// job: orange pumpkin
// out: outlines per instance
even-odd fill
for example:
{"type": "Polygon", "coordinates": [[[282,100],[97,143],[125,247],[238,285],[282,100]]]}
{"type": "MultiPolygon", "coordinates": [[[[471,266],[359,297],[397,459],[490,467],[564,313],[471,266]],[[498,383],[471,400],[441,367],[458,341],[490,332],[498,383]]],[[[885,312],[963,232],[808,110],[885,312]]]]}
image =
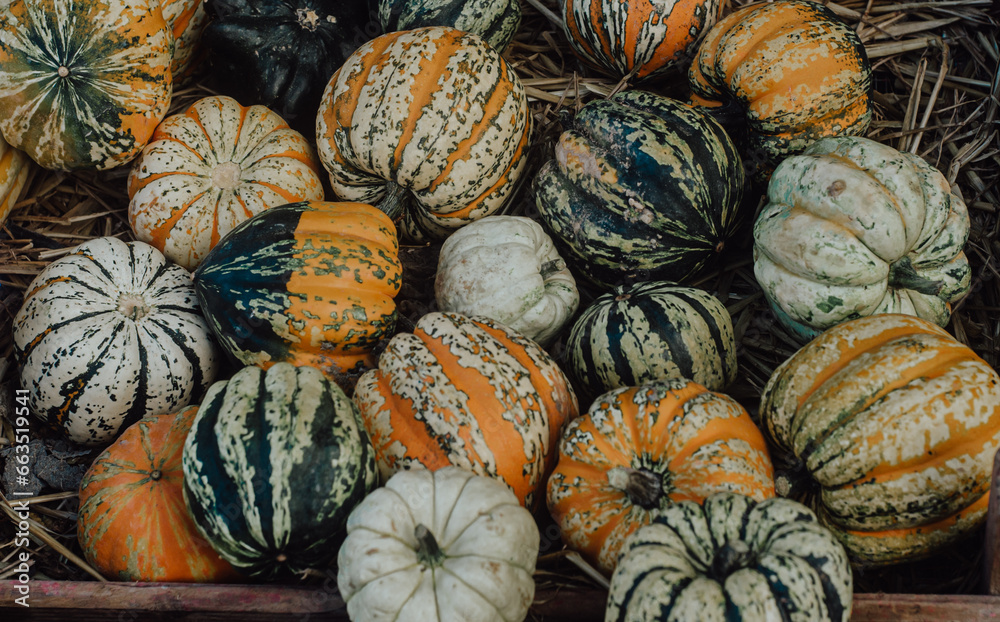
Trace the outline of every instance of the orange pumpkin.
{"type": "Polygon", "coordinates": [[[864,47],[857,34],[831,11],[819,3],[803,0],[786,0],[780,2],[758,3],[731,13],[712,28],[698,47],[697,55],[689,70],[689,80],[695,104],[707,106],[735,103],[745,116],[750,148],[765,162],[761,169],[766,170],[786,155],[799,152],[813,141],[825,136],[866,134],[872,115],[871,90],[871,68],[864,47]]]}
{"type": "Polygon", "coordinates": [[[165,582],[220,582],[238,579],[240,575],[222,559],[199,533],[183,498],[183,474],[181,460],[184,443],[198,410],[198,406],[190,406],[175,414],[145,417],[131,426],[93,462],[82,480],[79,499],[78,540],[88,562],[109,579],[126,581],[165,582]]]}
{"type": "Polygon", "coordinates": [[[615,389],[597,398],[586,413],[568,424],[559,445],[558,463],[548,482],[547,498],[549,510],[560,528],[564,541],[608,576],[614,571],[625,540],[634,531],[649,523],[656,513],[678,501],[702,502],[708,495],[725,491],[738,493],[760,501],[775,496],[773,469],[764,437],[744,408],[731,398],[684,379],[671,379],[615,389]]]}

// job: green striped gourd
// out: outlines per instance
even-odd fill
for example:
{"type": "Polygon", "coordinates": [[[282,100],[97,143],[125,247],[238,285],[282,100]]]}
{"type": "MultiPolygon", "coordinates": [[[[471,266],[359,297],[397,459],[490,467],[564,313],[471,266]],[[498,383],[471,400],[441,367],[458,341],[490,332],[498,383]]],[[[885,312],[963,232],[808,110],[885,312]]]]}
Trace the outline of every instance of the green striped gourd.
{"type": "Polygon", "coordinates": [[[609,622],[664,620],[782,620],[818,622],[845,622],[850,619],[853,603],[853,574],[843,547],[807,507],[788,499],[773,498],[758,503],[740,494],[720,493],[708,498],[702,505],[687,500],[668,507],[649,525],[642,528],[630,539],[611,581],[605,619],[609,622]]]}
{"type": "Polygon", "coordinates": [[[477,34],[498,51],[503,51],[514,37],[520,25],[522,12],[519,0],[379,0],[378,7],[380,23],[384,32],[408,30],[429,26],[450,26],[460,30],[477,34]]]}
{"type": "Polygon", "coordinates": [[[374,454],[355,407],[340,388],[315,368],[278,363],[266,371],[253,366],[243,368],[226,381],[216,382],[209,390],[195,418],[183,449],[184,497],[199,530],[223,558],[247,575],[266,579],[326,567],[337,555],[337,543],[351,511],[376,484],[374,454]]]}

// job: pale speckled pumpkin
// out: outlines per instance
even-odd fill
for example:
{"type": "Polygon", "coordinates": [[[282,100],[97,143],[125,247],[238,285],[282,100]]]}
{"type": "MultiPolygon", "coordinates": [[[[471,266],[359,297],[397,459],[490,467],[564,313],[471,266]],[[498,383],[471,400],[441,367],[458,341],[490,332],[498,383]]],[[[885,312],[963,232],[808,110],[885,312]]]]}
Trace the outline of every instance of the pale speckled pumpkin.
{"type": "Polygon", "coordinates": [[[11,145],[23,150],[42,167],[53,169],[109,169],[126,163],[136,156],[168,111],[173,89],[171,66],[173,37],[157,0],[22,0],[0,7],[0,131],[11,145]]]}
{"type": "Polygon", "coordinates": [[[492,215],[470,224],[449,235],[441,247],[435,282],[435,298],[439,310],[490,317],[545,346],[551,342],[576,311],[580,299],[574,278],[549,237],[537,222],[522,216],[492,215]]]}
{"type": "Polygon", "coordinates": [[[197,67],[201,52],[201,37],[209,21],[209,17],[204,6],[205,0],[161,0],[163,15],[171,29],[174,39],[174,47],[171,71],[175,87],[181,86],[189,81],[197,67]]]}
{"type": "Polygon", "coordinates": [[[394,218],[401,217],[401,233],[413,240],[442,240],[455,229],[502,209],[516,189],[525,166],[532,121],[524,88],[512,67],[479,36],[447,27],[428,27],[387,34],[363,44],[332,77],[323,94],[317,120],[317,147],[320,160],[329,173],[333,192],[343,200],[374,204],[394,218]]]}
{"type": "Polygon", "coordinates": [[[778,367],[763,389],[759,411],[764,432],[772,442],[780,492],[810,502],[823,522],[833,529],[856,561],[869,564],[894,563],[927,555],[972,532],[985,519],[994,457],[1000,444],[1000,376],[972,350],[930,322],[904,314],[880,314],[846,322],[825,331],[778,367]]]}
{"type": "Polygon", "coordinates": [[[541,538],[532,514],[520,505],[513,493],[498,481],[453,466],[433,471],[423,470],[395,473],[383,487],[372,492],[354,509],[347,521],[347,537],[338,553],[337,584],[352,622],[382,622],[388,620],[432,622],[501,622],[525,620],[536,589],[533,577],[541,538]]]}
{"type": "Polygon", "coordinates": [[[617,389],[596,398],[586,414],[568,423],[559,446],[558,463],[547,483],[548,509],[560,528],[564,542],[609,576],[617,564],[620,552],[628,536],[662,510],[681,500],[702,501],[713,493],[725,491],[741,493],[760,501],[775,496],[773,468],[763,435],[742,406],[726,394],[711,392],[690,380],[676,379],[617,389]]]}
{"type": "Polygon", "coordinates": [[[971,228],[968,212],[963,200],[953,193],[943,175],[920,158],[863,137],[837,137],[818,140],[800,155],[789,157],[773,173],[767,191],[768,200],[754,226],[754,273],[778,318],[803,341],[840,322],[875,313],[908,313],[946,326],[953,303],[967,293],[971,284],[971,268],[963,250],[971,228]]]}
{"type": "Polygon", "coordinates": [[[275,113],[263,106],[241,106],[235,99],[224,96],[210,96],[196,101],[185,112],[168,117],[158,128],[133,165],[128,178],[129,222],[138,239],[150,243],[175,262],[192,271],[222,237],[240,223],[270,207],[289,203],[323,199],[323,190],[319,164],[314,151],[305,137],[291,128],[275,113]]]}
{"type": "Polygon", "coordinates": [[[31,169],[31,160],[23,151],[13,148],[0,136],[0,228],[5,223],[13,208],[17,202],[26,183],[31,169]]]}

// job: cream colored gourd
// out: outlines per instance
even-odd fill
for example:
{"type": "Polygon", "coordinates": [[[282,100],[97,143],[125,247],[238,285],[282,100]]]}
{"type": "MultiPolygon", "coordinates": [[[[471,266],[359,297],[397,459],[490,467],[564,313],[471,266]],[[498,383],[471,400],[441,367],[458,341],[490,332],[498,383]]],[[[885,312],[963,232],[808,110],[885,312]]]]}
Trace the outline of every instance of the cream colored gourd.
{"type": "Polygon", "coordinates": [[[526,217],[498,215],[489,216],[465,226],[449,236],[441,248],[435,284],[435,299],[440,310],[488,317],[498,321],[543,345],[547,345],[568,321],[579,305],[579,295],[575,280],[549,237],[538,223],[526,217]]]}
{"type": "Polygon", "coordinates": [[[963,200],[951,192],[945,176],[918,157],[865,138],[839,137],[818,140],[800,155],[787,158],[776,168],[768,187],[768,201],[754,225],[754,266],[756,277],[778,318],[804,341],[841,322],[878,313],[905,313],[945,326],[950,316],[952,303],[969,291],[972,271],[963,250],[971,223],[963,200]]]}
{"type": "Polygon", "coordinates": [[[338,586],[352,622],[391,620],[431,622],[499,622],[525,619],[535,591],[533,576],[540,543],[539,531],[530,512],[522,507],[511,491],[499,481],[456,467],[447,467],[433,472],[426,470],[401,471],[390,478],[384,487],[371,492],[353,511],[347,521],[347,537],[338,553],[338,586]]]}

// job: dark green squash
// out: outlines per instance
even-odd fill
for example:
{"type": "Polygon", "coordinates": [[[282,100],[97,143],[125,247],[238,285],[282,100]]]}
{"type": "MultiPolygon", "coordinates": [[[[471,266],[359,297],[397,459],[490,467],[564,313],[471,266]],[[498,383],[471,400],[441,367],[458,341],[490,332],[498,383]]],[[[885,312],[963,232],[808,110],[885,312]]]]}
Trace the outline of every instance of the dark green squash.
{"type": "Polygon", "coordinates": [[[202,36],[202,44],[207,50],[209,69],[208,83],[220,93],[233,97],[245,106],[257,104],[266,106],[278,114],[295,129],[310,137],[315,136],[315,119],[323,89],[332,75],[358,46],[380,33],[373,0],[205,0],[205,7],[211,19],[202,36]]]}
{"type": "Polygon", "coordinates": [[[503,51],[514,37],[520,24],[522,11],[519,0],[379,0],[379,20],[384,32],[407,30],[428,26],[449,26],[479,35],[498,51],[503,51]]]}
{"type": "Polygon", "coordinates": [[[576,274],[606,289],[624,283],[646,280],[685,281],[717,257],[742,220],[741,200],[744,188],[744,171],[735,146],[720,125],[704,113],[688,105],[649,92],[632,90],[586,104],[555,146],[555,158],[544,164],[532,184],[542,219],[576,274]]]}

